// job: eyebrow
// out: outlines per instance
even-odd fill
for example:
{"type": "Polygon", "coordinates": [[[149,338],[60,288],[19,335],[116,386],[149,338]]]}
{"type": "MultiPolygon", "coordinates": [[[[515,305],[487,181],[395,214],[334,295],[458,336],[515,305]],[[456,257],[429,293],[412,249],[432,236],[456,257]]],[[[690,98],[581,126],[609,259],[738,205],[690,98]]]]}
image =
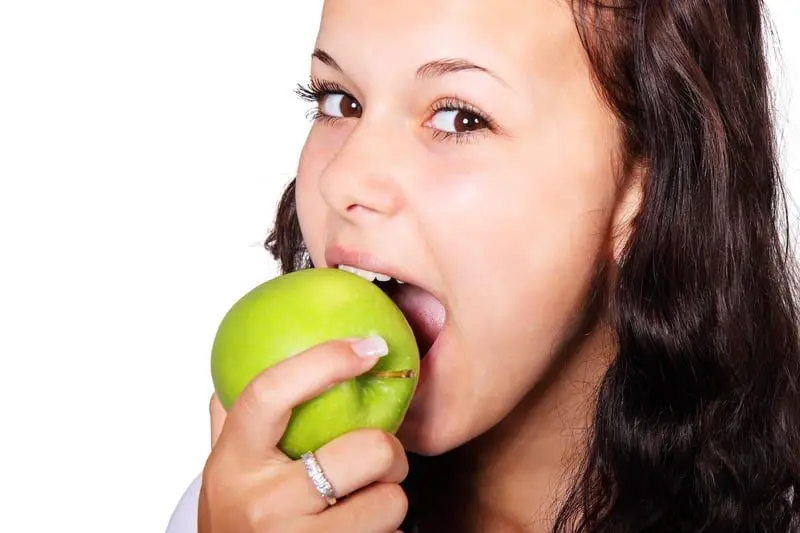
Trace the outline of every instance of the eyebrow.
{"type": "MultiPolygon", "coordinates": [[[[417,79],[428,79],[442,76],[449,73],[453,73],[463,71],[476,71],[485,73],[495,78],[505,85],[509,85],[496,74],[490,70],[465,59],[455,58],[441,59],[428,62],[422,65],[417,69],[416,74],[417,79]]],[[[312,54],[313,57],[340,72],[344,72],[338,64],[331,55],[321,49],[317,48],[312,54]]]]}
{"type": "Polygon", "coordinates": [[[328,53],[321,49],[316,48],[312,54],[312,57],[316,58],[316,59],[340,72],[343,72],[342,68],[338,64],[328,53]]]}

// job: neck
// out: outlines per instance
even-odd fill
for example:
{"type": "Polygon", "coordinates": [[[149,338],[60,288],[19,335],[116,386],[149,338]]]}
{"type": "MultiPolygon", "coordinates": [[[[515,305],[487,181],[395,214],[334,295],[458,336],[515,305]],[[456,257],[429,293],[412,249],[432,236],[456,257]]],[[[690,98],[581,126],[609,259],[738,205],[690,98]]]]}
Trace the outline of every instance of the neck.
{"type": "Polygon", "coordinates": [[[566,493],[579,470],[588,440],[599,382],[608,367],[609,335],[605,329],[596,329],[571,353],[492,431],[474,442],[474,452],[479,459],[476,467],[478,522],[480,531],[524,531],[539,532],[551,530],[556,515],[566,493]]]}
{"type": "Polygon", "coordinates": [[[457,521],[464,525],[457,531],[490,531],[499,533],[540,532],[550,531],[564,497],[579,469],[586,447],[599,382],[608,367],[608,356],[613,350],[608,331],[600,327],[561,358],[559,366],[552,369],[530,394],[499,424],[490,431],[451,453],[441,468],[447,469],[452,486],[449,490],[456,508],[438,516],[450,524],[455,523],[454,515],[460,515],[457,521]],[[461,472],[461,476],[454,478],[454,472],[461,472]],[[467,509],[471,516],[462,516],[467,509]]]}

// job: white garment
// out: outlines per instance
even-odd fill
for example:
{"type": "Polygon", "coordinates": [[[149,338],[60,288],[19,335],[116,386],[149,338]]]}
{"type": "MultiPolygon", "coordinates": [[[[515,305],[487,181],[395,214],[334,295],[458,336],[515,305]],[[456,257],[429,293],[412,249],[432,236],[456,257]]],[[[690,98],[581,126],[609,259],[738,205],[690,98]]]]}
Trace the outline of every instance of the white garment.
{"type": "Polygon", "coordinates": [[[197,533],[197,516],[198,512],[199,496],[202,480],[202,475],[198,475],[192,482],[184,493],[173,513],[167,526],[166,533],[197,533]]]}

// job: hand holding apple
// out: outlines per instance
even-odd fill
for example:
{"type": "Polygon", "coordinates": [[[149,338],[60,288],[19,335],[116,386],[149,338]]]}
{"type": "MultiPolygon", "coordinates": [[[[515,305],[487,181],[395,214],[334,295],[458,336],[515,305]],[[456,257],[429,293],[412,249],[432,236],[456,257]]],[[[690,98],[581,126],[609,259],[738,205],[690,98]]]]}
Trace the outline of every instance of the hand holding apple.
{"type": "Polygon", "coordinates": [[[354,274],[336,269],[319,268],[303,270],[277,277],[253,289],[232,306],[221,322],[212,347],[211,370],[216,393],[224,408],[229,409],[249,382],[265,369],[324,342],[336,339],[382,337],[389,351],[368,371],[354,378],[340,382],[321,394],[295,407],[278,447],[284,454],[296,459],[306,451],[314,450],[348,432],[363,428],[375,428],[394,433],[399,428],[416,388],[420,357],[414,334],[400,309],[379,287],[354,274]]]}
{"type": "Polygon", "coordinates": [[[333,385],[358,377],[375,367],[380,358],[373,356],[364,357],[359,341],[333,340],[316,345],[257,374],[242,391],[227,413],[218,437],[204,466],[198,504],[197,529],[198,533],[227,533],[233,531],[281,531],[287,533],[315,531],[397,531],[406,515],[407,502],[401,484],[408,472],[408,461],[403,447],[394,435],[380,429],[357,429],[341,435],[314,451],[340,502],[331,506],[312,484],[302,461],[293,460],[277,447],[296,407],[322,394],[333,385]]]}

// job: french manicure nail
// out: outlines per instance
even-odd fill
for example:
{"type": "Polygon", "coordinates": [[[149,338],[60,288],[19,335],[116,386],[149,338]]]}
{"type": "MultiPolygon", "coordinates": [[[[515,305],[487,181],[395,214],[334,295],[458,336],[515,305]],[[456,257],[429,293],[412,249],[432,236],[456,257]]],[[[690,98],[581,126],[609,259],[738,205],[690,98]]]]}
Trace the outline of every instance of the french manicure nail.
{"type": "Polygon", "coordinates": [[[382,357],[388,354],[388,346],[385,340],[379,336],[374,336],[356,341],[351,344],[353,350],[356,355],[363,358],[382,357]]]}

